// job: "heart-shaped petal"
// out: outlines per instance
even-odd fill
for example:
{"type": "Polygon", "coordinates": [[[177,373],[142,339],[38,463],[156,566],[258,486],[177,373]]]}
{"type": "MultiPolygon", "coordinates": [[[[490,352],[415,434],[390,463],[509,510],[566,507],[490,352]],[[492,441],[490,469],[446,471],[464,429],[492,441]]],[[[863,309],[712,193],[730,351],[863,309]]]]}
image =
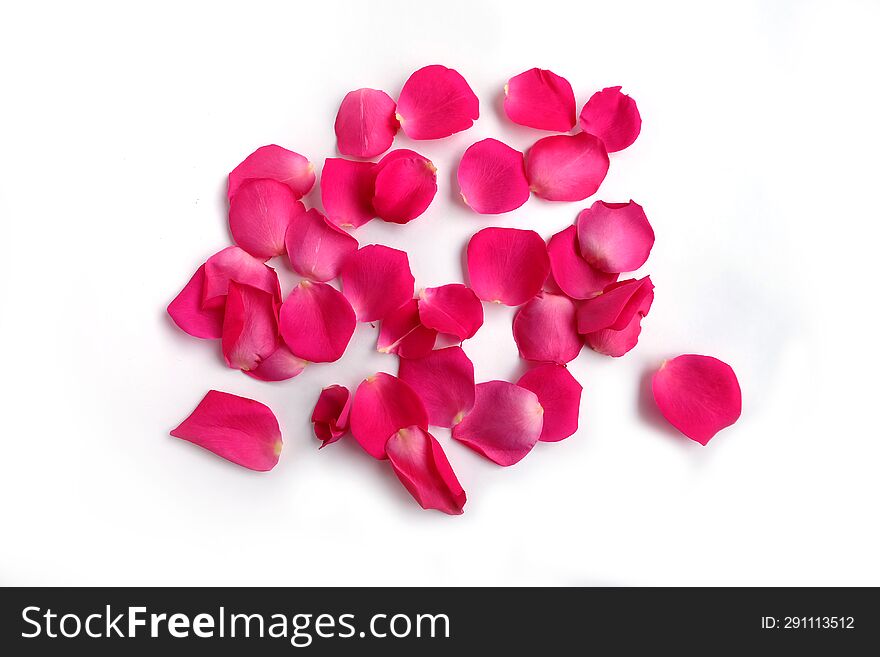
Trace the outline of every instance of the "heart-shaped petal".
{"type": "Polygon", "coordinates": [[[577,329],[576,308],[573,302],[565,296],[546,293],[540,293],[519,309],[513,320],[513,334],[521,357],[528,360],[565,364],[576,358],[580,351],[583,343],[577,329]]]}
{"type": "Polygon", "coordinates": [[[337,148],[341,154],[354,157],[369,158],[377,156],[390,148],[400,125],[395,117],[396,105],[392,98],[383,91],[367,88],[363,88],[347,93],[339,108],[334,126],[337,139],[337,148]]]}
{"type": "Polygon", "coordinates": [[[338,360],[344,353],[356,326],[356,321],[354,311],[345,296],[326,283],[315,283],[303,280],[294,288],[281,306],[279,323],[281,335],[292,353],[301,359],[312,362],[330,362],[338,360]]]}
{"type": "Polygon", "coordinates": [[[509,212],[521,206],[528,200],[530,193],[528,180],[525,175],[524,162],[522,153],[497,140],[488,138],[474,144],[465,151],[460,162],[457,175],[462,197],[467,205],[480,214],[499,214],[509,212]]]}
{"type": "Polygon", "coordinates": [[[565,367],[557,364],[545,364],[527,371],[516,384],[535,393],[544,411],[543,424],[540,440],[546,442],[555,442],[571,436],[577,431],[582,387],[565,367]]]}
{"type": "Polygon", "coordinates": [[[594,194],[598,190],[608,171],[609,159],[604,145],[600,139],[586,132],[582,132],[572,136],[562,135],[546,137],[535,143],[527,153],[525,163],[526,175],[532,191],[541,198],[552,201],[580,201],[594,194]]]}
{"type": "Polygon", "coordinates": [[[592,266],[604,272],[616,273],[634,271],[643,265],[647,260],[654,242],[654,232],[641,206],[632,201],[625,203],[607,203],[603,201],[596,201],[591,207],[582,211],[577,217],[577,226],[578,240],[583,257],[592,266]]]}
{"type": "Polygon", "coordinates": [[[550,266],[545,243],[535,231],[493,227],[483,229],[471,237],[467,249],[467,263],[470,286],[481,300],[501,303],[511,306],[521,305],[540,291],[548,275],[550,266]]]}
{"type": "Polygon", "coordinates": [[[634,100],[620,91],[621,86],[606,88],[596,93],[587,101],[580,114],[580,125],[583,130],[596,136],[604,142],[609,153],[620,151],[632,144],[639,135],[641,127],[641,118],[634,100]]]}
{"type": "Polygon", "coordinates": [[[397,118],[404,132],[409,138],[418,140],[439,139],[470,128],[479,115],[479,101],[461,74],[454,70],[440,65],[430,65],[418,70],[411,75],[402,88],[397,105],[397,118]]]}
{"type": "Polygon", "coordinates": [[[510,120],[518,124],[538,129],[560,132],[568,132],[576,123],[576,103],[572,87],[566,79],[548,70],[533,68],[511,78],[505,86],[504,110],[510,120]]]}

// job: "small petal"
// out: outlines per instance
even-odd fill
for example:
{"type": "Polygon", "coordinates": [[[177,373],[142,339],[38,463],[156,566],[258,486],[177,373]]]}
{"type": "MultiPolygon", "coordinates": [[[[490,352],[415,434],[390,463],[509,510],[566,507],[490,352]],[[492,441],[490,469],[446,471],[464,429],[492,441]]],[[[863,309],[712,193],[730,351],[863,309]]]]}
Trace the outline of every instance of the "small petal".
{"type": "Polygon", "coordinates": [[[349,428],[349,419],[351,404],[351,393],[346,387],[338,385],[332,385],[323,389],[314,408],[311,419],[316,437],[322,441],[322,448],[337,441],[347,433],[349,428]]]}
{"type": "Polygon", "coordinates": [[[641,206],[632,201],[625,203],[607,203],[603,201],[596,201],[591,207],[582,211],[577,218],[577,228],[578,240],[583,258],[594,267],[605,272],[615,273],[634,271],[643,265],[647,260],[654,242],[654,232],[641,206]]]}
{"type": "Polygon", "coordinates": [[[546,442],[557,442],[577,432],[582,388],[566,367],[556,364],[545,364],[530,370],[523,375],[516,384],[535,393],[544,411],[543,424],[540,440],[546,442]]]}
{"type": "Polygon", "coordinates": [[[637,312],[632,318],[627,326],[620,330],[605,329],[585,334],[584,339],[586,344],[594,351],[608,356],[617,357],[623,356],[637,345],[640,336],[642,315],[637,312]]]}
{"type": "Polygon", "coordinates": [[[544,242],[538,234],[530,230],[491,227],[479,231],[470,239],[467,249],[467,262],[470,285],[478,297],[485,301],[499,302],[509,306],[520,306],[540,291],[549,273],[549,260],[544,242]]]}
{"type": "Polygon", "coordinates": [[[408,384],[393,376],[380,372],[364,380],[356,390],[351,411],[351,433],[364,450],[376,459],[386,459],[385,446],[389,438],[399,430],[415,425],[427,431],[428,425],[427,413],[419,397],[408,384]]]}
{"type": "Polygon", "coordinates": [[[421,399],[428,414],[429,424],[449,428],[461,421],[474,405],[475,385],[473,364],[461,348],[455,346],[433,351],[425,357],[417,359],[400,359],[398,377],[409,384],[421,399]]]}
{"type": "Polygon", "coordinates": [[[576,103],[572,87],[566,79],[548,70],[533,68],[510,79],[505,87],[504,110],[510,120],[518,124],[538,129],[562,132],[567,132],[574,127],[576,120],[576,103]]]}
{"type": "Polygon", "coordinates": [[[423,509],[435,509],[451,515],[460,515],[466,502],[466,495],[454,473],[442,448],[433,436],[417,426],[412,426],[400,430],[390,437],[386,445],[386,452],[397,477],[423,509]]]}
{"type": "Polygon", "coordinates": [[[577,329],[575,304],[568,297],[546,293],[540,293],[518,310],[513,321],[513,334],[521,357],[528,360],[566,364],[578,356],[583,343],[577,329]]]}
{"type": "Polygon", "coordinates": [[[653,301],[654,287],[649,276],[639,279],[630,279],[612,284],[606,287],[602,294],[583,301],[577,311],[578,333],[587,334],[609,328],[616,331],[624,330],[637,313],[646,316],[653,301]]]}
{"type": "Polygon", "coordinates": [[[528,199],[530,194],[529,185],[525,175],[524,161],[522,153],[497,140],[488,138],[474,144],[465,151],[460,162],[457,177],[463,199],[473,210],[481,214],[499,214],[509,212],[523,205],[528,199]]]}
{"type": "Polygon", "coordinates": [[[641,127],[641,118],[634,99],[620,92],[621,86],[606,88],[596,93],[587,101],[580,114],[580,126],[585,132],[595,135],[604,142],[609,153],[620,151],[632,144],[639,135],[641,127]]]}
{"type": "Polygon", "coordinates": [[[359,244],[355,238],[329,221],[316,210],[312,209],[296,216],[289,226],[285,240],[288,257],[294,271],[303,276],[315,281],[326,282],[336,278],[342,265],[348,256],[357,250],[359,244]]]}
{"type": "Polygon", "coordinates": [[[562,292],[573,299],[586,299],[597,295],[608,285],[617,280],[618,274],[607,273],[593,268],[581,255],[578,243],[577,229],[574,225],[569,227],[551,237],[547,245],[552,277],[562,292]]]}
{"type": "Polygon", "coordinates": [[[282,297],[280,285],[276,271],[238,246],[230,246],[211,256],[205,263],[205,285],[202,301],[203,307],[223,306],[231,281],[257,288],[271,294],[276,301],[281,303],[282,297]]]}
{"type": "Polygon", "coordinates": [[[369,245],[363,247],[348,257],[340,273],[344,293],[354,308],[359,321],[368,322],[381,320],[413,297],[415,281],[410,270],[408,258],[405,252],[381,245],[369,245]]]}
{"type": "Polygon", "coordinates": [[[222,338],[222,353],[227,364],[230,368],[248,371],[256,369],[262,361],[271,356],[276,350],[279,344],[277,311],[275,301],[271,295],[261,290],[234,282],[230,282],[226,305],[222,338]]]}
{"type": "Polygon", "coordinates": [[[424,326],[420,320],[418,303],[415,299],[411,299],[395,310],[390,313],[382,320],[377,345],[377,352],[397,354],[401,358],[420,358],[425,356],[433,350],[437,335],[437,331],[424,326]]]}
{"type": "Polygon", "coordinates": [[[356,157],[369,158],[379,155],[390,148],[399,125],[395,117],[396,105],[392,98],[383,91],[366,88],[362,88],[348,93],[344,98],[339,108],[335,123],[338,150],[341,154],[356,157]]]}
{"type": "Polygon", "coordinates": [[[354,311],[346,298],[336,289],[325,283],[314,283],[302,280],[292,291],[281,307],[279,324],[281,335],[292,353],[301,359],[312,362],[330,362],[338,360],[345,351],[356,326],[354,311]]]}
{"type": "Polygon", "coordinates": [[[562,135],[546,137],[535,143],[527,153],[525,162],[526,174],[532,191],[541,198],[552,201],[580,201],[596,193],[607,173],[609,165],[608,156],[602,141],[590,134],[582,132],[572,136],[562,135]]]}
{"type": "Polygon", "coordinates": [[[228,197],[230,201],[243,183],[253,179],[271,179],[287,185],[292,191],[297,200],[309,192],[314,185],[315,181],[314,165],[305,157],[276,145],[268,145],[259,148],[250,155],[229,174],[228,185],[228,197]]]}
{"type": "Polygon", "coordinates": [[[295,356],[284,343],[279,343],[274,352],[268,357],[262,360],[256,368],[245,373],[258,380],[273,382],[287,380],[295,377],[303,371],[307,362],[295,356]]]}
{"type": "Polygon", "coordinates": [[[462,284],[449,284],[434,288],[426,288],[419,293],[418,311],[422,324],[441,333],[455,336],[460,340],[472,338],[483,324],[484,316],[482,305],[474,291],[462,284]]]}
{"type": "Polygon", "coordinates": [[[205,265],[201,265],[183,289],[167,307],[167,311],[177,326],[190,335],[194,337],[205,339],[218,339],[222,337],[224,306],[206,308],[202,306],[201,300],[203,296],[205,284],[205,265]]]}
{"type": "Polygon", "coordinates": [[[338,226],[345,227],[359,227],[375,217],[375,212],[372,205],[375,181],[375,164],[370,162],[359,162],[338,158],[327,158],[323,167],[320,184],[322,202],[328,219],[338,226]]]}
{"type": "MultiPolygon", "coordinates": [[[[385,221],[401,224],[405,224],[424,213],[432,201],[437,191],[436,169],[432,163],[421,155],[403,156],[398,155],[399,151],[393,151],[377,164],[374,194],[372,202],[376,215],[385,221]]],[[[413,153],[402,149],[406,153],[413,153]]]]}
{"type": "Polygon", "coordinates": [[[268,407],[256,401],[227,393],[210,390],[187,419],[169,433],[173,436],[194,443],[234,463],[253,470],[268,471],[276,465],[282,449],[282,439],[277,420],[268,407]]]}
{"type": "Polygon", "coordinates": [[[477,385],[474,407],[464,419],[453,427],[452,437],[503,467],[515,464],[531,451],[542,433],[543,421],[543,410],[536,395],[529,390],[505,381],[491,381],[477,385]]]}
{"type": "Polygon", "coordinates": [[[285,235],[288,227],[296,214],[305,213],[305,208],[286,185],[270,179],[258,179],[245,182],[241,185],[230,203],[229,224],[233,238],[238,245],[253,256],[264,260],[285,253],[285,235]]]}
{"type": "Polygon", "coordinates": [[[397,118],[404,132],[409,138],[419,140],[442,138],[470,128],[479,115],[479,101],[463,77],[456,71],[440,65],[431,65],[414,72],[403,86],[397,104],[397,118]]]}
{"type": "Polygon", "coordinates": [[[653,378],[653,395],[657,405],[664,417],[684,435],[704,445],[720,430],[735,423],[740,416],[742,403],[740,387],[736,375],[729,365],[712,357],[700,355],[683,355],[665,362],[653,378]]]}

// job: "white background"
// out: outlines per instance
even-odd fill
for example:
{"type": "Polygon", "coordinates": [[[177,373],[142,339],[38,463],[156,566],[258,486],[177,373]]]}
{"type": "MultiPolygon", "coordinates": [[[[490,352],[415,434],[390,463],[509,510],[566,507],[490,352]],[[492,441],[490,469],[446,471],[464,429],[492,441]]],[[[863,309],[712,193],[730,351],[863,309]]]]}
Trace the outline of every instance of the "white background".
{"type": "MultiPolygon", "coordinates": [[[[878,238],[880,4],[873,2],[598,3],[406,2],[4,3],[0,19],[0,346],[0,582],[10,584],[174,585],[511,584],[878,585],[878,308],[875,278],[878,238]],[[396,358],[374,353],[375,330],[362,324],[343,359],[281,384],[264,384],[224,367],[217,344],[189,338],[173,326],[163,310],[201,262],[229,243],[225,213],[225,174],[257,146],[276,142],[316,161],[335,154],[333,122],[340,98],[349,90],[369,85],[396,94],[412,70],[433,62],[459,69],[481,99],[481,118],[471,130],[441,142],[395,142],[422,152],[438,165],[440,190],[428,213],[405,227],[374,222],[356,233],[361,243],[382,242],[408,251],[419,288],[462,280],[461,252],[470,234],[487,225],[531,227],[546,237],[568,225],[587,204],[549,204],[535,199],[501,219],[476,216],[458,202],[454,174],[462,150],[478,139],[494,135],[523,150],[543,133],[509,125],[498,113],[505,79],[532,66],[549,68],[571,80],[580,105],[597,89],[619,83],[637,99],[645,124],[636,144],[614,158],[599,198],[643,203],[658,240],[646,268],[658,288],[638,349],[618,361],[585,351],[570,367],[584,387],[580,432],[560,444],[541,444],[518,466],[501,469],[436,431],[470,497],[462,518],[421,511],[383,463],[371,460],[350,439],[319,452],[307,418],[321,386],[337,382],[352,386],[377,369],[396,372],[396,358]],[[687,352],[711,354],[733,364],[745,394],[742,420],[703,448],[666,427],[644,395],[647,376],[664,358],[687,352]],[[256,398],[276,411],[286,440],[282,460],[268,475],[247,471],[167,435],[211,387],[256,398]]],[[[511,309],[488,307],[485,328],[465,346],[481,380],[517,377],[522,369],[510,331],[511,309]]],[[[286,290],[295,279],[278,264],[286,290]]]]}

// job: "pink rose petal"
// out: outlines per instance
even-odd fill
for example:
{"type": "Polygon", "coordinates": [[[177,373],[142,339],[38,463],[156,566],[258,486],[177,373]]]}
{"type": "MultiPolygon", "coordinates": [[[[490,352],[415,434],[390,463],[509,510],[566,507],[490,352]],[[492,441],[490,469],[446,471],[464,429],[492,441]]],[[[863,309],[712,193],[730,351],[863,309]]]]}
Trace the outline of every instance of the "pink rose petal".
{"type": "Polygon", "coordinates": [[[609,328],[616,331],[625,329],[636,313],[646,316],[653,300],[654,288],[649,276],[639,279],[630,279],[612,284],[606,287],[601,295],[582,301],[577,312],[578,333],[587,334],[609,328]]]}
{"type": "Polygon", "coordinates": [[[518,124],[538,129],[562,132],[566,132],[572,129],[576,121],[576,104],[572,87],[566,79],[548,70],[533,68],[511,78],[505,86],[504,110],[510,120],[518,124]]]}
{"type": "Polygon", "coordinates": [[[620,330],[605,329],[585,334],[584,339],[586,344],[595,352],[614,357],[622,357],[637,345],[640,336],[642,315],[637,312],[631,319],[628,325],[620,330]]]}
{"type": "Polygon", "coordinates": [[[456,71],[440,65],[431,65],[418,70],[411,75],[402,88],[397,105],[397,118],[404,132],[409,138],[418,140],[439,139],[470,128],[479,115],[479,101],[463,77],[456,71]]]}
{"type": "Polygon", "coordinates": [[[460,161],[457,177],[463,199],[473,210],[481,214],[499,214],[511,211],[523,205],[528,199],[530,194],[529,185],[525,175],[524,162],[522,153],[497,140],[488,138],[471,145],[465,152],[460,161]]]}
{"type": "Polygon", "coordinates": [[[351,411],[351,433],[364,450],[376,459],[386,459],[385,446],[389,438],[399,430],[415,425],[427,431],[428,425],[427,413],[419,397],[408,384],[393,376],[380,372],[364,380],[356,390],[351,411]]]}
{"type": "Polygon", "coordinates": [[[202,299],[203,307],[222,307],[231,281],[257,288],[272,295],[279,304],[283,300],[280,285],[276,271],[238,246],[232,246],[224,249],[210,257],[205,264],[205,284],[202,299]]]}
{"type": "Polygon", "coordinates": [[[301,155],[276,145],[268,145],[259,148],[250,155],[229,174],[228,185],[228,197],[230,201],[244,182],[255,179],[271,179],[287,185],[292,191],[296,199],[301,198],[311,190],[315,182],[314,166],[308,159],[301,155]]]}
{"type": "Polygon", "coordinates": [[[382,320],[377,345],[377,351],[384,353],[395,353],[401,358],[420,358],[425,356],[433,350],[437,335],[437,331],[424,326],[420,321],[418,303],[415,299],[411,299],[395,310],[390,313],[382,320]]]}
{"type": "Polygon", "coordinates": [[[339,108],[335,123],[338,150],[341,154],[361,158],[369,158],[379,155],[390,148],[399,125],[395,117],[396,105],[392,98],[383,91],[366,88],[362,88],[348,93],[344,98],[339,108]]]}
{"type": "Polygon", "coordinates": [[[255,369],[244,372],[257,380],[274,382],[286,380],[298,376],[305,368],[307,362],[295,356],[284,343],[279,343],[273,353],[261,361],[255,369]]]}
{"type": "Polygon", "coordinates": [[[257,369],[261,362],[271,356],[276,350],[280,341],[278,331],[277,307],[272,296],[264,291],[245,285],[241,285],[233,281],[229,285],[222,335],[222,352],[227,365],[231,368],[246,371],[257,369]]]}
{"type": "Polygon", "coordinates": [[[336,278],[342,265],[348,256],[357,250],[359,244],[355,238],[329,221],[316,210],[312,209],[296,216],[289,226],[285,240],[286,248],[291,267],[300,275],[315,281],[326,282],[336,278]]]}
{"type": "Polygon", "coordinates": [[[345,351],[356,326],[355,314],[347,299],[336,289],[325,283],[314,283],[302,280],[292,291],[281,307],[279,324],[281,335],[292,353],[301,359],[312,362],[331,362],[339,359],[345,351]]]}
{"type": "Polygon", "coordinates": [[[546,293],[540,293],[518,310],[513,321],[513,334],[521,357],[528,360],[565,364],[576,358],[580,351],[583,343],[577,329],[575,304],[568,297],[546,293]]]}
{"type": "Polygon", "coordinates": [[[282,254],[285,249],[285,235],[288,227],[296,214],[305,213],[305,208],[301,202],[297,200],[290,188],[284,184],[270,179],[257,179],[244,182],[230,201],[229,224],[233,238],[238,245],[253,256],[264,260],[282,254]]]}
{"type": "Polygon", "coordinates": [[[641,127],[641,118],[634,99],[620,92],[621,86],[606,88],[596,93],[587,101],[580,114],[580,126],[585,132],[595,135],[604,142],[609,153],[620,151],[632,144],[639,135],[641,127]]]}
{"type": "Polygon", "coordinates": [[[491,227],[483,229],[471,237],[467,249],[467,263],[470,286],[479,298],[512,306],[521,305],[540,291],[549,273],[549,261],[545,243],[538,234],[530,230],[491,227]]]}
{"type": "Polygon", "coordinates": [[[546,137],[535,143],[527,153],[525,163],[526,175],[532,191],[541,198],[552,201],[580,201],[596,193],[607,173],[609,165],[608,155],[601,140],[591,134],[582,132],[572,136],[562,135],[546,137]]]}
{"type": "Polygon", "coordinates": [[[482,305],[474,291],[462,284],[448,284],[439,287],[423,289],[419,294],[418,311],[422,324],[441,333],[455,336],[460,340],[472,338],[483,324],[484,316],[482,305]]]}
{"type": "Polygon", "coordinates": [[[529,390],[505,381],[490,381],[476,385],[475,404],[470,413],[452,429],[452,437],[503,467],[515,464],[531,451],[542,433],[543,419],[543,410],[536,395],[529,390]]]}
{"type": "Polygon", "coordinates": [[[344,294],[354,307],[359,321],[368,322],[381,320],[413,297],[415,281],[410,270],[407,253],[382,245],[367,245],[349,256],[341,270],[340,275],[344,294]]]}
{"type": "Polygon", "coordinates": [[[466,495],[454,473],[442,448],[433,436],[416,425],[399,430],[389,438],[386,444],[386,452],[396,475],[420,506],[425,509],[435,509],[451,515],[461,515],[466,499],[466,495]]]}
{"type": "Polygon", "coordinates": [[[618,274],[607,273],[593,268],[581,255],[578,243],[577,229],[574,225],[569,227],[551,237],[547,246],[553,280],[562,292],[573,299],[586,299],[597,295],[608,285],[617,280],[618,274]]]}
{"type": "Polygon", "coordinates": [[[375,164],[370,162],[359,162],[338,158],[327,158],[323,167],[320,184],[322,202],[327,218],[339,227],[358,227],[368,222],[376,216],[372,204],[375,181],[375,164]]]}
{"type": "Polygon", "coordinates": [[[276,465],[282,449],[282,437],[276,418],[268,407],[256,401],[216,390],[210,390],[187,419],[169,433],[173,436],[194,443],[234,463],[253,470],[268,471],[276,465]]]}
{"type": "Polygon", "coordinates": [[[641,206],[632,201],[625,203],[607,203],[603,201],[596,201],[591,207],[582,211],[577,218],[577,228],[578,240],[583,257],[592,266],[605,272],[615,273],[634,271],[643,265],[647,260],[654,242],[654,233],[641,206]]]}
{"type": "Polygon", "coordinates": [[[372,204],[378,217],[392,223],[405,224],[424,213],[432,201],[437,191],[436,168],[431,161],[416,153],[403,149],[388,154],[376,166],[376,176],[372,204]]]}
{"type": "Polygon", "coordinates": [[[704,445],[721,430],[735,423],[740,416],[742,404],[741,391],[736,375],[729,365],[712,357],[700,355],[683,355],[665,362],[653,378],[653,395],[658,407],[665,418],[684,435],[704,445]]]}
{"type": "Polygon", "coordinates": [[[398,376],[416,392],[422,401],[428,414],[429,424],[449,428],[461,421],[474,405],[475,385],[473,364],[461,348],[455,346],[433,351],[421,359],[400,359],[398,376]]]}
{"type": "Polygon", "coordinates": [[[523,375],[516,384],[535,393],[544,411],[543,424],[540,440],[546,442],[556,442],[568,437],[577,432],[582,387],[564,366],[556,364],[545,364],[530,370],[523,375]]]}
{"type": "Polygon", "coordinates": [[[224,306],[204,308],[201,302],[203,296],[205,284],[205,265],[201,265],[183,289],[167,307],[167,311],[177,326],[190,335],[194,337],[205,339],[218,339],[222,337],[224,306]]]}
{"type": "Polygon", "coordinates": [[[346,387],[338,385],[332,385],[323,389],[314,408],[311,418],[315,435],[322,443],[321,448],[337,441],[347,433],[349,428],[349,419],[351,404],[351,393],[346,387]]]}

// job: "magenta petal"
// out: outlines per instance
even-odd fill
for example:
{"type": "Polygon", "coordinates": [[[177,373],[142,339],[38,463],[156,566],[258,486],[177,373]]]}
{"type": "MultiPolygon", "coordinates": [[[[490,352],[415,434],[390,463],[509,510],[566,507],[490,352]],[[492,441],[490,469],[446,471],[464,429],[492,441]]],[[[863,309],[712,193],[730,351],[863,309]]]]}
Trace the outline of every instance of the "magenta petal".
{"type": "Polygon", "coordinates": [[[546,442],[557,442],[572,435],[577,431],[582,387],[564,366],[556,364],[545,364],[530,370],[523,375],[516,384],[535,393],[544,411],[543,424],[540,440],[546,442]]]}
{"type": "Polygon", "coordinates": [[[359,162],[336,158],[326,158],[322,172],[320,186],[322,202],[328,219],[338,226],[347,227],[359,227],[375,217],[372,201],[375,181],[375,164],[370,162],[359,162]]]}
{"type": "Polygon", "coordinates": [[[549,273],[549,261],[545,243],[538,234],[530,230],[491,227],[483,229],[471,237],[467,249],[467,263],[470,286],[479,298],[512,306],[521,305],[540,291],[549,273]]]}
{"type": "Polygon", "coordinates": [[[455,346],[433,351],[425,357],[417,359],[400,359],[398,378],[409,384],[418,395],[426,408],[430,425],[449,428],[461,421],[474,405],[475,385],[473,364],[461,348],[455,346]]]}
{"type": "Polygon", "coordinates": [[[315,184],[315,178],[314,167],[308,159],[301,155],[276,145],[268,145],[259,148],[250,155],[229,174],[228,185],[228,197],[230,201],[241,185],[248,180],[259,179],[271,179],[287,185],[292,191],[297,200],[309,192],[315,184]]]}
{"type": "Polygon", "coordinates": [[[484,316],[482,305],[474,291],[462,284],[449,284],[434,288],[426,288],[419,293],[418,311],[422,324],[441,333],[452,335],[461,340],[472,338],[483,324],[484,316]]]}
{"type": "Polygon", "coordinates": [[[513,321],[513,334],[521,357],[528,360],[566,364],[578,356],[583,343],[577,329],[575,304],[568,297],[546,293],[540,293],[518,310],[513,321]]]}
{"type": "Polygon", "coordinates": [[[641,125],[641,118],[634,99],[620,92],[621,86],[606,88],[596,93],[587,101],[580,114],[580,126],[585,132],[595,135],[604,142],[609,153],[623,150],[634,142],[640,133],[641,125]]]}
{"type": "Polygon", "coordinates": [[[339,291],[327,284],[302,281],[290,294],[281,307],[279,324],[281,335],[292,353],[301,359],[312,362],[331,362],[339,359],[345,351],[356,326],[354,311],[348,301],[339,291]]]}
{"type": "Polygon", "coordinates": [[[267,179],[258,179],[245,182],[241,185],[230,203],[229,224],[233,238],[238,245],[253,256],[264,260],[282,254],[285,249],[285,235],[288,227],[296,214],[305,213],[305,208],[301,202],[296,199],[289,187],[276,181],[267,179]]]}
{"type": "Polygon", "coordinates": [[[203,307],[223,306],[231,281],[257,288],[272,295],[275,300],[280,303],[282,298],[279,280],[276,271],[238,246],[232,246],[224,249],[210,257],[205,264],[205,284],[202,300],[203,307]]]}
{"type": "Polygon", "coordinates": [[[390,437],[399,430],[413,426],[427,430],[428,424],[427,413],[419,397],[408,384],[393,376],[380,372],[364,380],[356,390],[351,411],[351,433],[367,453],[377,459],[386,459],[385,445],[390,437]]]}
{"type": "Polygon", "coordinates": [[[285,240],[287,253],[292,268],[300,275],[315,281],[326,282],[337,277],[340,269],[346,258],[358,249],[358,242],[354,237],[330,222],[316,210],[312,209],[296,216],[289,226],[285,240]]]}
{"type": "Polygon", "coordinates": [[[351,393],[346,387],[338,385],[332,385],[323,389],[314,408],[311,418],[315,435],[322,443],[321,448],[337,441],[348,432],[351,403],[351,393]]]}
{"type": "Polygon", "coordinates": [[[222,337],[224,306],[204,308],[201,302],[203,296],[205,284],[205,265],[201,265],[183,289],[167,307],[167,311],[177,326],[194,337],[206,339],[218,339],[222,337]]]}
{"type": "Polygon", "coordinates": [[[547,245],[552,277],[556,284],[563,293],[574,299],[586,299],[597,295],[608,285],[616,281],[619,275],[615,273],[607,273],[596,269],[583,259],[579,249],[576,226],[569,227],[551,237],[547,245]]]}
{"type": "Polygon", "coordinates": [[[408,258],[405,252],[381,245],[367,245],[348,257],[340,273],[343,291],[355,310],[359,321],[368,322],[381,320],[413,297],[415,281],[410,269],[408,258]]]}
{"type": "Polygon", "coordinates": [[[417,426],[412,426],[400,430],[390,437],[386,444],[387,455],[396,474],[401,482],[423,509],[435,509],[451,515],[461,515],[466,499],[466,495],[454,473],[442,448],[433,436],[417,426]]]}
{"type": "Polygon", "coordinates": [[[248,371],[256,369],[262,361],[274,353],[279,343],[276,305],[272,296],[264,291],[246,285],[230,282],[225,311],[222,339],[222,353],[227,364],[230,368],[248,371]]]}
{"type": "Polygon", "coordinates": [[[586,344],[595,352],[614,357],[622,357],[637,345],[641,331],[642,314],[636,313],[631,319],[628,325],[620,330],[605,329],[585,334],[584,339],[586,344]]]}
{"type": "Polygon", "coordinates": [[[369,158],[379,155],[390,148],[399,125],[395,117],[396,105],[392,98],[383,91],[366,88],[362,88],[348,93],[344,98],[339,108],[335,123],[338,150],[342,154],[355,157],[369,158]]]}
{"type": "Polygon", "coordinates": [[[214,390],[210,390],[187,419],[169,433],[173,436],[194,443],[234,463],[253,470],[268,471],[276,465],[282,449],[282,439],[277,420],[271,410],[263,404],[253,400],[214,390]]]}
{"type": "Polygon", "coordinates": [[[532,191],[541,198],[552,201],[580,201],[596,193],[607,173],[609,165],[609,159],[602,141],[591,134],[582,132],[572,136],[562,135],[546,137],[535,143],[527,153],[525,163],[526,175],[532,191]]]}
{"type": "Polygon", "coordinates": [[[274,352],[269,356],[263,359],[255,369],[244,372],[257,380],[273,382],[287,380],[295,377],[303,371],[307,362],[295,356],[284,343],[279,342],[274,352]]]}
{"type": "Polygon", "coordinates": [[[377,350],[382,353],[395,353],[401,358],[420,358],[425,356],[433,350],[437,335],[437,331],[423,325],[420,320],[418,303],[415,299],[411,299],[395,310],[390,313],[382,320],[377,345],[377,350]]]}
{"type": "Polygon", "coordinates": [[[740,416],[742,404],[741,391],[736,375],[729,365],[712,357],[700,355],[683,355],[665,362],[653,378],[653,395],[658,407],[665,418],[686,436],[704,445],[720,430],[735,423],[740,416]]]}
{"type": "Polygon", "coordinates": [[[402,88],[397,105],[397,118],[404,132],[409,138],[419,140],[442,138],[470,128],[479,115],[479,101],[463,77],[456,71],[440,65],[431,65],[418,70],[411,75],[402,88]]]}
{"type": "Polygon", "coordinates": [[[437,191],[436,168],[431,161],[416,153],[403,149],[388,154],[376,166],[376,176],[372,204],[378,217],[392,223],[405,224],[424,213],[432,201],[437,191]]]}
{"type": "Polygon", "coordinates": [[[533,68],[511,78],[505,86],[504,110],[510,120],[518,124],[538,129],[562,132],[566,132],[572,129],[576,120],[576,103],[572,87],[566,79],[548,70],[533,68]]]}
{"type": "Polygon", "coordinates": [[[528,200],[530,192],[525,173],[524,162],[522,153],[497,140],[489,138],[471,145],[465,152],[460,162],[457,177],[463,199],[473,210],[481,214],[497,214],[509,212],[521,206],[528,200]]]}
{"type": "Polygon", "coordinates": [[[648,276],[641,279],[630,279],[612,284],[606,287],[602,294],[581,302],[577,312],[578,333],[587,334],[609,328],[616,331],[625,329],[635,314],[647,315],[653,300],[653,284],[648,276]]]}
{"type": "Polygon", "coordinates": [[[591,207],[582,211],[577,217],[577,228],[578,240],[583,258],[594,267],[605,272],[616,273],[634,271],[643,265],[647,260],[654,242],[654,232],[641,206],[632,201],[625,203],[607,203],[603,201],[596,201],[591,207]]]}

